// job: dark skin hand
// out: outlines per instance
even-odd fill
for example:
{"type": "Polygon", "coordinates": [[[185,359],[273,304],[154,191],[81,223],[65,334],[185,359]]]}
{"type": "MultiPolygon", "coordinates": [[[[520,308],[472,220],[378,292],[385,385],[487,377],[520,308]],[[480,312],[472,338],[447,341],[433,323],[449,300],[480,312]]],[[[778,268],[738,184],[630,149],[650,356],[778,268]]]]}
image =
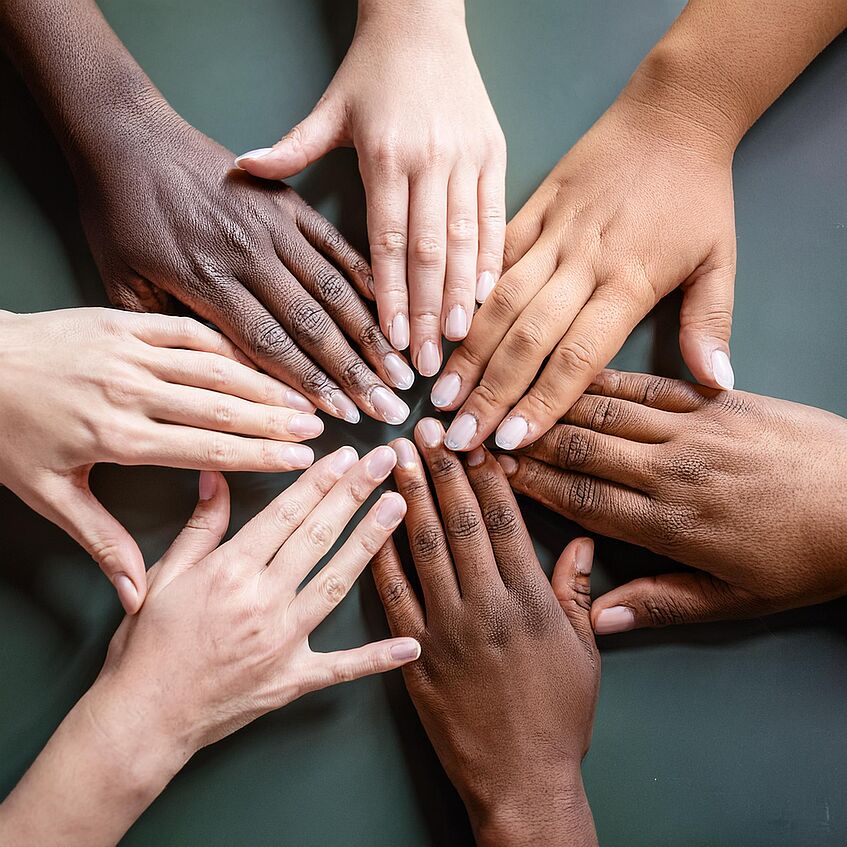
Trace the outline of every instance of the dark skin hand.
{"type": "Polygon", "coordinates": [[[582,786],[580,764],[589,747],[600,678],[600,661],[590,624],[589,576],[594,548],[589,539],[576,539],[563,551],[550,582],[540,567],[507,479],[493,457],[481,447],[467,455],[467,467],[443,445],[444,428],[432,418],[420,421],[414,434],[421,453],[405,438],[391,443],[399,459],[394,471],[395,484],[407,503],[406,529],[422,592],[419,599],[406,576],[392,541],[374,558],[373,573],[393,634],[415,635],[422,645],[421,658],[403,670],[407,688],[442,764],[466,805],[478,844],[505,847],[546,844],[593,845],[597,843],[590,809],[582,786]],[[433,480],[437,506],[427,481],[426,469],[433,480]]]}
{"type": "Polygon", "coordinates": [[[829,600],[847,594],[847,421],[823,410],[739,391],[723,392],[649,375],[604,371],[558,424],[534,444],[514,455],[499,456],[513,487],[590,530],[643,546],[698,570],[637,579],[595,600],[591,619],[598,634],[684,623],[752,617],[829,600]]]}
{"type": "Polygon", "coordinates": [[[370,267],[333,227],[285,184],[262,182],[232,168],[233,154],[186,123],[175,113],[123,47],[91,0],[6,0],[0,4],[0,36],[39,101],[60,140],[76,178],[85,230],[112,303],[136,311],[171,311],[175,299],[218,326],[254,363],[288,384],[304,411],[312,403],[334,416],[353,422],[359,419],[358,407],[374,418],[397,424],[408,416],[408,408],[388,386],[410,388],[413,371],[386,340],[361,296],[372,297],[370,267]]]}

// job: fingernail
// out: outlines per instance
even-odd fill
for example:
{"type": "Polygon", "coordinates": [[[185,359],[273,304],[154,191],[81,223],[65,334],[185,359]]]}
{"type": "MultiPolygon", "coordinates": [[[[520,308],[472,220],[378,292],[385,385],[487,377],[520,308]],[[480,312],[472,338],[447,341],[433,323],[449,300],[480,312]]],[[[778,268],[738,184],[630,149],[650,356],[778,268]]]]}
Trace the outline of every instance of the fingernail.
{"type": "Polygon", "coordinates": [[[488,271],[483,271],[478,278],[476,289],[476,299],[478,303],[482,304],[487,298],[493,289],[495,284],[494,277],[492,273],[488,271]]]}
{"type": "Polygon", "coordinates": [[[373,452],[367,464],[367,471],[370,477],[376,481],[380,481],[388,475],[394,466],[397,460],[396,452],[388,446],[381,446],[373,452]]]}
{"type": "Polygon", "coordinates": [[[500,449],[509,450],[515,449],[523,441],[527,434],[528,430],[528,424],[525,418],[519,415],[514,415],[502,423],[498,429],[495,436],[495,443],[500,449]]]}
{"type": "Polygon", "coordinates": [[[286,389],[284,397],[284,401],[286,406],[292,409],[309,413],[313,412],[315,407],[307,397],[291,389],[286,389]]]}
{"type": "Polygon", "coordinates": [[[596,634],[611,634],[629,631],[635,627],[635,616],[633,610],[624,606],[615,606],[603,610],[598,614],[594,628],[596,634]]]}
{"type": "Polygon", "coordinates": [[[576,544],[575,555],[575,573],[585,576],[590,575],[593,564],[594,543],[589,539],[582,539],[576,544]]]}
{"type": "Polygon", "coordinates": [[[235,160],[235,164],[240,167],[241,160],[249,159],[259,159],[272,152],[273,148],[271,147],[267,147],[263,148],[258,148],[239,155],[235,160]]]}
{"type": "Polygon", "coordinates": [[[332,406],[346,422],[354,424],[360,422],[360,412],[353,402],[340,390],[334,390],[329,399],[332,406]]]}
{"type": "Polygon", "coordinates": [[[471,467],[479,467],[485,460],[485,450],[481,447],[477,447],[468,454],[467,459],[467,464],[471,467]]]}
{"type": "Polygon", "coordinates": [[[314,461],[314,453],[311,447],[299,444],[283,444],[280,449],[280,453],[281,459],[293,469],[302,469],[311,466],[314,461]]]}
{"type": "Polygon", "coordinates": [[[468,318],[467,313],[464,307],[460,305],[455,305],[449,312],[445,324],[445,334],[448,339],[453,340],[461,340],[467,335],[468,329],[468,318]]]}
{"type": "Polygon", "coordinates": [[[290,434],[306,438],[311,438],[316,437],[322,433],[324,428],[323,422],[317,416],[310,414],[296,414],[289,419],[288,428],[290,434]]]}
{"type": "Polygon", "coordinates": [[[419,658],[421,650],[420,643],[410,638],[409,640],[398,642],[392,645],[389,652],[392,659],[399,661],[415,660],[419,658]]]}
{"type": "Polygon", "coordinates": [[[418,370],[423,376],[428,377],[435,375],[439,371],[441,360],[441,355],[439,347],[431,340],[427,340],[422,346],[418,354],[417,363],[418,370]]]}
{"type": "Polygon", "coordinates": [[[358,460],[358,455],[356,450],[350,446],[344,446],[338,450],[331,460],[330,467],[333,472],[338,476],[342,475],[354,465],[358,460]]]}
{"type": "Polygon", "coordinates": [[[217,488],[217,476],[213,473],[206,471],[201,471],[199,478],[199,500],[206,501],[212,499],[217,488]]]}
{"type": "Polygon", "coordinates": [[[398,458],[398,463],[401,468],[408,469],[417,466],[417,455],[414,445],[406,439],[400,439],[393,444],[393,448],[398,458]]]}
{"type": "Polygon", "coordinates": [[[732,390],[734,386],[734,372],[730,362],[729,356],[722,350],[714,350],[711,356],[711,362],[714,379],[724,390],[732,390]]]}
{"type": "Polygon", "coordinates": [[[371,400],[375,409],[385,422],[394,425],[401,424],[406,420],[410,413],[409,407],[398,397],[382,386],[378,386],[373,391],[371,395],[371,400]]]}
{"type": "Polygon", "coordinates": [[[382,527],[386,529],[393,529],[400,521],[405,513],[405,502],[401,495],[394,493],[388,493],[382,497],[377,509],[376,516],[377,523],[382,527]]]}
{"type": "Polygon", "coordinates": [[[507,477],[509,477],[517,471],[518,467],[518,462],[513,457],[505,455],[497,455],[497,460],[507,477]]]}
{"type": "Polygon", "coordinates": [[[373,276],[372,272],[368,272],[365,277],[365,281],[368,289],[372,295],[375,295],[375,289],[373,276]]]}
{"type": "Polygon", "coordinates": [[[133,582],[124,574],[121,573],[114,576],[113,583],[120,602],[127,614],[133,614],[138,605],[138,592],[133,582]]]}
{"type": "Polygon", "coordinates": [[[461,379],[457,373],[448,373],[442,375],[436,382],[431,392],[431,403],[438,408],[444,407],[453,403],[457,396],[461,387],[461,379]]]}
{"type": "Polygon", "coordinates": [[[477,430],[477,421],[475,417],[467,413],[463,413],[453,421],[447,432],[445,440],[445,446],[451,450],[464,450],[476,434],[477,430]]]}
{"type": "Polygon", "coordinates": [[[443,430],[439,422],[431,418],[424,418],[418,423],[417,428],[423,442],[426,447],[431,448],[438,447],[441,443],[443,430]]]}
{"type": "Polygon", "coordinates": [[[402,350],[409,346],[409,325],[407,316],[403,313],[397,313],[389,325],[389,339],[393,347],[397,350],[402,350]]]}
{"type": "Polygon", "coordinates": [[[403,390],[410,389],[414,382],[414,372],[397,353],[390,353],[385,356],[384,362],[385,368],[394,386],[403,390]]]}

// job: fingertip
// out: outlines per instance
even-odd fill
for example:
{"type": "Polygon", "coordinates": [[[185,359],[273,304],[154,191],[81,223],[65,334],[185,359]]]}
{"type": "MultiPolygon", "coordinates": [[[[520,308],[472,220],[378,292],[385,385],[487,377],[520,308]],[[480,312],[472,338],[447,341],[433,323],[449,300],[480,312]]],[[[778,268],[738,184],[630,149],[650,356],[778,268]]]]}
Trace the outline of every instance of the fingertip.
{"type": "Polygon", "coordinates": [[[420,420],[415,428],[415,433],[416,441],[426,447],[432,449],[441,445],[444,435],[444,429],[440,421],[427,417],[420,420]]]}
{"type": "Polygon", "coordinates": [[[416,639],[410,638],[402,638],[394,641],[389,648],[389,656],[393,663],[405,664],[417,660],[421,654],[421,645],[416,639]]]}
{"type": "Polygon", "coordinates": [[[218,484],[218,475],[210,471],[201,471],[199,478],[199,502],[205,502],[211,500],[214,496],[217,490],[218,484]]]}
{"type": "Polygon", "coordinates": [[[120,602],[125,611],[129,615],[133,615],[139,610],[142,604],[143,595],[139,591],[133,581],[124,573],[119,573],[114,576],[112,581],[120,602]]]}
{"type": "Polygon", "coordinates": [[[241,169],[249,171],[249,167],[250,163],[257,161],[265,157],[273,151],[274,147],[263,147],[254,149],[241,154],[235,158],[235,166],[241,169]]]}
{"type": "Polygon", "coordinates": [[[511,477],[518,471],[519,463],[514,457],[500,453],[496,458],[507,477],[511,477]]]}

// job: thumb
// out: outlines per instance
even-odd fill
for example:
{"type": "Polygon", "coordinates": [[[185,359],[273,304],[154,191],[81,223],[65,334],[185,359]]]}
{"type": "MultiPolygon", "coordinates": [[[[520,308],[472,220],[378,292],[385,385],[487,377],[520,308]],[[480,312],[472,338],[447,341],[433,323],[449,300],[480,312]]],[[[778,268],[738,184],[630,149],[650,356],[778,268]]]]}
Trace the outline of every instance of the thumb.
{"type": "Polygon", "coordinates": [[[566,546],[555,565],[551,579],[552,590],[577,635],[590,652],[595,651],[595,641],[590,619],[591,612],[590,577],[593,561],[594,545],[590,538],[582,537],[573,540],[566,546]]]}
{"type": "Polygon", "coordinates": [[[731,333],[735,268],[734,261],[730,263],[707,271],[686,284],[680,311],[680,348],[684,360],[695,379],[702,385],[718,389],[731,390],[734,385],[734,375],[729,356],[729,342],[731,333]]]}
{"type": "Polygon", "coordinates": [[[637,579],[617,588],[597,599],[593,606],[591,617],[595,633],[601,635],[617,633],[644,627],[655,628],[673,625],[748,617],[765,611],[757,608],[754,600],[731,585],[706,573],[673,573],[637,579]]]}
{"type": "Polygon", "coordinates": [[[341,121],[335,108],[322,99],[311,114],[293,128],[271,148],[260,148],[241,155],[235,159],[236,166],[255,176],[268,179],[285,179],[299,172],[331,150],[343,143],[341,121]]]}

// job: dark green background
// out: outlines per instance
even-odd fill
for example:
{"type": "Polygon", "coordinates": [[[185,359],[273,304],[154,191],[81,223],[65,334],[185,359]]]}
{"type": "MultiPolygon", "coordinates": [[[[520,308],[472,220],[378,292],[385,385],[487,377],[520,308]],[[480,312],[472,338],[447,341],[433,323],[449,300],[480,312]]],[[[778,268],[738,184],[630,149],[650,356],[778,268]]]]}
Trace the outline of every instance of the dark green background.
{"type": "MultiPolygon", "coordinates": [[[[847,843],[847,628],[844,602],[741,624],[694,627],[605,639],[603,681],[594,741],[584,772],[602,844],[634,847],[668,845],[842,845],[847,843]]],[[[311,695],[197,756],[128,834],[128,845],[425,845],[470,843],[463,815],[416,722],[398,673],[311,695]]],[[[735,165],[739,254],[733,356],[739,387],[847,412],[847,285],[847,97],[847,44],[843,39],[823,54],[742,143],[735,165]]],[[[343,55],[355,22],[353,2],[111,0],[102,6],[116,30],[178,111],[192,123],[237,152],[269,144],[312,107],[343,55]]],[[[608,105],[642,56],[683,7],[679,0],[572,0],[560,3],[477,0],[468,6],[470,37],[509,144],[508,211],[515,212],[553,164],[608,105]]],[[[3,489],[0,502],[0,792],[9,789],[95,674],[120,611],[109,585],[75,545],[3,489]]],[[[0,307],[20,311],[102,303],[102,290],[76,218],[73,191],[64,164],[35,108],[7,65],[0,67],[0,307]]],[[[192,509],[197,474],[156,469],[100,468],[94,487],[137,537],[150,561],[159,555],[192,509]]],[[[294,184],[358,243],[364,243],[363,205],[354,153],[335,153],[294,184]]],[[[676,303],[672,298],[638,329],[616,362],[623,367],[681,375],[675,339],[676,303]]],[[[351,646],[383,634],[384,626],[371,582],[367,579],[317,633],[318,648],[351,646]]],[[[668,564],[627,544],[599,541],[595,590],[668,564]]],[[[348,442],[362,449],[411,429],[411,423],[432,409],[418,384],[409,427],[331,425],[321,448],[348,442]]],[[[239,526],[288,483],[285,476],[235,475],[233,526],[239,526]]],[[[559,518],[527,504],[526,515],[546,565],[577,530],[559,518]]]]}

